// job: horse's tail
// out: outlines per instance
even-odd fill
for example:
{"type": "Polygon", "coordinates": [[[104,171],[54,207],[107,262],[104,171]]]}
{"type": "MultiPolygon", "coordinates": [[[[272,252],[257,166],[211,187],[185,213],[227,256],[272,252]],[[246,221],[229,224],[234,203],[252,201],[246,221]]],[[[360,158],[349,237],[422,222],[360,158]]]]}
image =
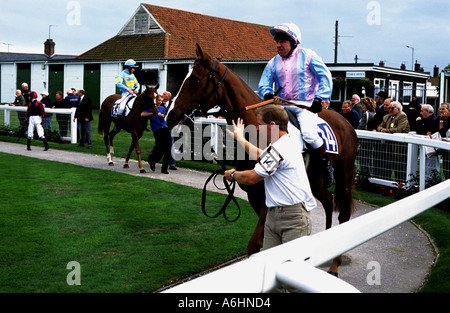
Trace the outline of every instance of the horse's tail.
{"type": "Polygon", "coordinates": [[[99,113],[98,124],[98,128],[97,130],[99,135],[103,135],[103,134],[106,130],[105,131],[106,125],[106,120],[104,114],[102,112],[103,110],[101,109],[99,113]]]}
{"type": "Polygon", "coordinates": [[[108,132],[111,124],[111,120],[110,115],[111,113],[109,108],[113,106],[112,105],[116,100],[120,98],[120,95],[109,95],[103,102],[100,109],[98,121],[98,134],[103,135],[104,132],[108,132]]]}
{"type": "Polygon", "coordinates": [[[347,221],[354,212],[355,208],[354,200],[352,194],[352,188],[354,180],[355,170],[353,161],[353,164],[346,166],[342,164],[334,167],[335,188],[334,197],[334,210],[340,213],[340,216],[348,216],[347,221]]]}

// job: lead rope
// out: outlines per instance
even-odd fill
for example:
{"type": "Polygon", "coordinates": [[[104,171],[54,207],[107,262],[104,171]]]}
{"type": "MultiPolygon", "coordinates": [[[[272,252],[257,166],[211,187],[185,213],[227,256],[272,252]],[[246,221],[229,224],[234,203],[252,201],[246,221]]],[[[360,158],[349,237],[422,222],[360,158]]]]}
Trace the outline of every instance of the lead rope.
{"type": "Polygon", "coordinates": [[[203,188],[201,205],[202,207],[202,211],[204,215],[210,218],[216,218],[221,215],[223,215],[225,219],[229,222],[234,222],[238,220],[241,214],[241,210],[239,205],[234,195],[235,188],[236,182],[234,181],[229,183],[223,175],[223,183],[226,188],[219,188],[216,183],[215,180],[219,174],[223,174],[227,169],[224,163],[218,159],[216,155],[212,154],[213,157],[216,161],[221,167],[221,168],[212,173],[206,181],[203,188]],[[227,190],[228,195],[222,207],[217,213],[213,215],[209,215],[206,211],[206,193],[208,184],[212,179],[216,188],[220,190],[227,190]],[[235,203],[238,209],[238,213],[236,218],[232,219],[228,218],[227,213],[226,215],[226,210],[228,206],[231,201],[235,203]]]}

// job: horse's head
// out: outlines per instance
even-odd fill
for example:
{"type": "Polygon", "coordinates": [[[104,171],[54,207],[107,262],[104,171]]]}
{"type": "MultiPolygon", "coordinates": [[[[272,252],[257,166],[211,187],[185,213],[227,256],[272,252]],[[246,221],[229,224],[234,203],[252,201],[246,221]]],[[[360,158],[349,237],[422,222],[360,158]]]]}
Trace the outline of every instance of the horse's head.
{"type": "Polygon", "coordinates": [[[169,128],[173,127],[184,118],[189,115],[193,116],[196,114],[205,116],[207,111],[217,105],[224,91],[220,87],[228,73],[228,69],[212,57],[197,44],[196,51],[197,58],[192,69],[188,74],[180,89],[178,94],[175,99],[172,110],[168,113],[167,122],[169,128]]]}
{"type": "Polygon", "coordinates": [[[153,113],[156,113],[157,111],[156,99],[158,95],[157,90],[159,87],[159,83],[158,85],[154,87],[150,87],[146,84],[146,88],[144,91],[141,95],[139,101],[140,102],[142,106],[141,110],[143,111],[148,109],[150,108],[153,113]]]}

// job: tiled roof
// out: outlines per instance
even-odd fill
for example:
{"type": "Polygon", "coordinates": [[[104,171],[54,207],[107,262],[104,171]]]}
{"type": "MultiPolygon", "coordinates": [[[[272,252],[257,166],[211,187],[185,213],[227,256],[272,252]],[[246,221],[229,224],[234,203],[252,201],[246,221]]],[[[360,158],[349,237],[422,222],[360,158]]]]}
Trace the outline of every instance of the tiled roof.
{"type": "Polygon", "coordinates": [[[164,35],[146,35],[124,36],[117,36],[114,37],[88,51],[79,56],[78,59],[89,60],[125,60],[132,58],[137,60],[148,59],[159,59],[164,57],[164,35]]]}
{"type": "Polygon", "coordinates": [[[122,60],[132,58],[140,60],[145,59],[168,59],[191,58],[195,57],[195,44],[198,43],[213,56],[225,60],[267,60],[273,57],[276,53],[275,45],[269,31],[269,26],[260,25],[215,17],[169,8],[146,4],[139,8],[145,8],[159,25],[164,32],[142,35],[118,35],[79,56],[80,59],[122,60]]]}

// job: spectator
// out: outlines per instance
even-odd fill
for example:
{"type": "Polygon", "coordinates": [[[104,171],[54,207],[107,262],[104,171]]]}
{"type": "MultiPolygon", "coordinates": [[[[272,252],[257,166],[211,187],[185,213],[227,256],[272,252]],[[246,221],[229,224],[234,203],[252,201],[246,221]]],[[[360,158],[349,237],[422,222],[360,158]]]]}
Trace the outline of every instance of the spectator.
{"type": "MultiPolygon", "coordinates": [[[[450,138],[450,112],[448,103],[442,103],[439,112],[439,119],[437,119],[432,129],[432,133],[439,131],[441,138],[450,138]]],[[[450,150],[443,150],[439,152],[442,156],[443,171],[445,179],[450,179],[450,150]]]]}
{"type": "Polygon", "coordinates": [[[327,110],[336,111],[331,107],[330,106],[330,100],[323,100],[321,101],[322,109],[323,110],[327,110]]]}
{"type": "Polygon", "coordinates": [[[376,108],[376,113],[375,115],[369,123],[368,128],[373,130],[377,128],[380,124],[382,121],[384,116],[388,114],[388,111],[384,109],[385,101],[387,98],[389,103],[390,103],[387,93],[383,91],[379,91],[375,98],[376,108]]]}
{"type": "Polygon", "coordinates": [[[92,114],[92,103],[90,98],[85,95],[85,90],[81,88],[78,92],[79,102],[77,109],[76,108],[74,122],[76,118],[80,124],[80,132],[81,134],[79,146],[84,147],[86,143],[89,149],[92,149],[92,140],[91,129],[93,117],[92,114]]]}
{"type": "MultiPolygon", "coordinates": [[[[12,106],[21,106],[26,107],[28,103],[26,101],[23,95],[21,90],[16,90],[16,96],[14,102],[9,105],[12,106]]],[[[26,125],[25,124],[24,122],[26,118],[26,112],[17,112],[18,116],[19,122],[22,127],[26,125]]]]}
{"type": "Polygon", "coordinates": [[[361,101],[359,96],[356,94],[355,93],[352,97],[351,101],[352,105],[352,109],[353,109],[358,113],[360,117],[363,115],[363,111],[362,106],[360,102],[361,101]]]}
{"type": "Polygon", "coordinates": [[[30,93],[31,92],[27,83],[23,82],[21,86],[22,90],[22,94],[25,99],[25,100],[27,107],[30,102],[31,102],[30,93]]]}
{"type": "Polygon", "coordinates": [[[420,116],[421,106],[417,100],[416,96],[412,96],[412,101],[409,103],[407,113],[408,119],[410,126],[411,131],[416,131],[416,121],[420,116]]]}
{"type": "MultiPolygon", "coordinates": [[[[433,126],[436,120],[436,116],[434,116],[434,110],[432,106],[428,104],[421,105],[420,115],[416,121],[416,131],[418,135],[427,135],[431,134],[433,126]]],[[[427,178],[431,177],[434,170],[440,172],[440,167],[439,160],[438,156],[434,155],[429,155],[426,159],[426,167],[425,174],[427,178]]]]}
{"type": "Polygon", "coordinates": [[[431,132],[432,127],[435,122],[436,118],[434,115],[434,110],[432,106],[428,104],[425,104],[421,106],[420,115],[416,120],[416,130],[417,134],[422,135],[427,135],[428,132],[431,132]]]}
{"type": "MultiPolygon", "coordinates": [[[[52,131],[52,115],[54,114],[46,112],[44,119],[44,127],[43,125],[44,131],[47,130],[52,131]]],[[[45,108],[50,108],[53,106],[52,105],[48,92],[45,90],[41,92],[42,99],[41,100],[45,108]]]]}
{"type": "Polygon", "coordinates": [[[353,109],[352,108],[351,101],[347,100],[343,102],[342,106],[342,110],[340,113],[355,129],[358,127],[360,118],[359,114],[353,109]]]}
{"type": "MultiPolygon", "coordinates": [[[[68,115],[64,114],[60,114],[56,113],[56,119],[58,123],[59,127],[59,132],[61,137],[67,137],[69,124],[70,117],[68,115]]],[[[55,96],[55,100],[52,108],[57,109],[64,109],[71,108],[71,104],[70,101],[65,101],[65,99],[62,92],[58,91],[55,96]]]]}
{"type": "MultiPolygon", "coordinates": [[[[406,144],[397,144],[386,140],[385,147],[386,155],[382,165],[383,169],[387,169],[386,176],[383,178],[390,180],[392,170],[394,171],[394,175],[397,182],[406,181],[407,148],[406,144]]],[[[408,119],[406,113],[403,112],[403,108],[400,102],[394,101],[390,103],[389,110],[389,115],[383,116],[383,121],[377,128],[377,132],[390,133],[408,133],[410,130],[408,119]]]]}
{"type": "Polygon", "coordinates": [[[373,99],[369,97],[366,97],[361,100],[361,104],[363,111],[363,113],[359,122],[358,128],[357,129],[363,130],[367,130],[371,131],[374,129],[369,129],[369,124],[375,115],[376,105],[373,99]]]}
{"type": "Polygon", "coordinates": [[[395,101],[390,103],[389,110],[389,115],[384,116],[381,124],[377,127],[377,131],[385,133],[409,133],[410,129],[408,121],[406,114],[402,110],[403,108],[400,102],[395,101]]]}
{"type": "Polygon", "coordinates": [[[47,151],[49,148],[47,141],[44,135],[44,131],[42,126],[43,122],[43,117],[45,117],[45,109],[43,104],[38,100],[37,101],[38,95],[36,92],[30,92],[30,97],[31,101],[28,106],[26,116],[26,121],[28,121],[27,147],[27,150],[31,151],[31,140],[34,136],[34,129],[36,128],[39,138],[43,140],[45,148],[44,151],[47,151]]]}

